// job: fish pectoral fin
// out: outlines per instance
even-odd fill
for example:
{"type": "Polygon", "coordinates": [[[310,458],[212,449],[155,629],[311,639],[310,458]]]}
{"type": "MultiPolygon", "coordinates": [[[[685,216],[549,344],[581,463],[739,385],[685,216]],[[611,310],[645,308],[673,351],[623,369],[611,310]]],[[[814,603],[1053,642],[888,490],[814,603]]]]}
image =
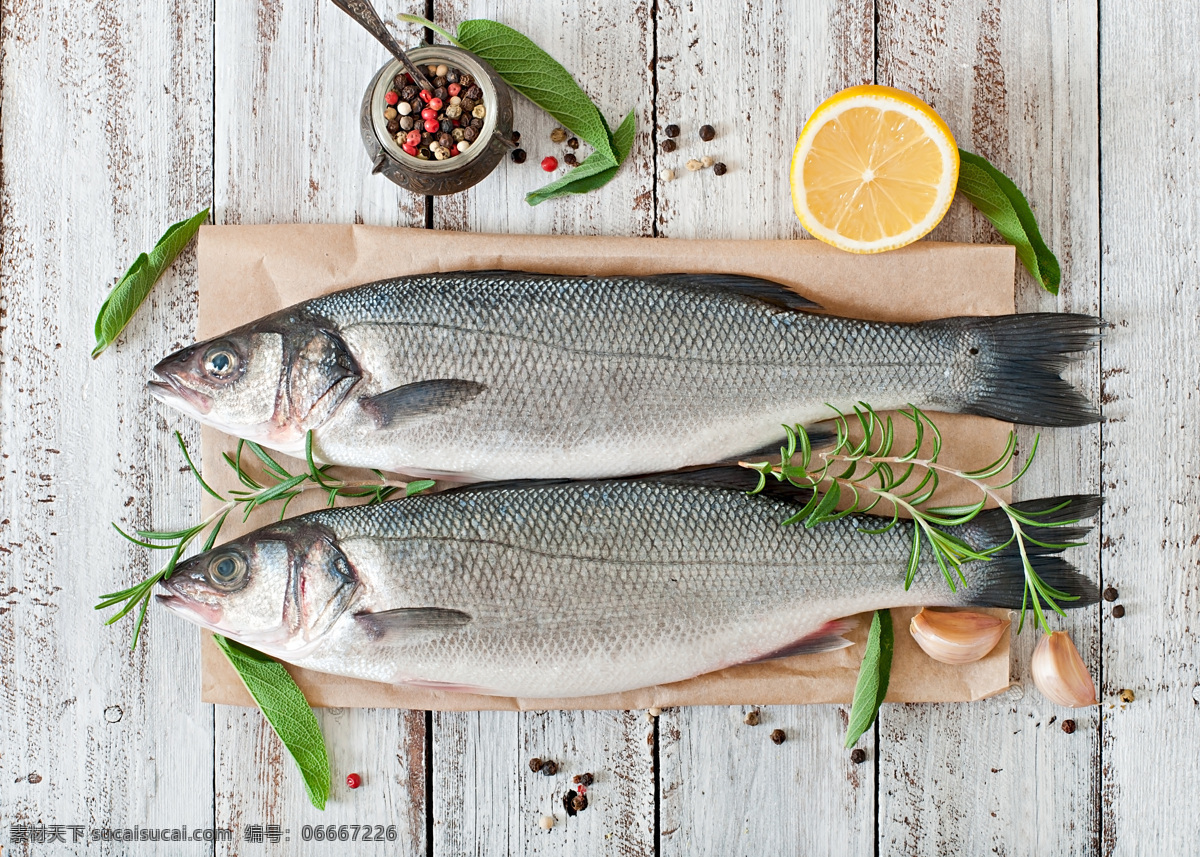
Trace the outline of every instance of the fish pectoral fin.
{"type": "Polygon", "coordinates": [[[445,412],[465,405],[485,391],[486,385],[477,382],[459,379],[432,379],[404,385],[359,400],[360,407],[370,415],[379,429],[391,428],[400,423],[445,412]]]}
{"type": "Polygon", "coordinates": [[[788,310],[810,311],[824,309],[820,305],[798,294],[780,283],[750,276],[730,274],[696,274],[678,273],[672,274],[653,275],[647,279],[680,286],[728,292],[761,301],[788,310]]]}
{"type": "Polygon", "coordinates": [[[852,641],[845,638],[844,634],[856,627],[857,623],[853,618],[829,621],[810,634],[780,648],[745,662],[754,663],[804,654],[813,654],[838,650],[853,645],[852,641]]]}
{"type": "Polygon", "coordinates": [[[472,620],[471,615],[459,610],[431,607],[414,607],[375,612],[364,611],[355,614],[354,619],[376,640],[391,636],[409,636],[431,632],[449,632],[469,624],[472,620]]]}

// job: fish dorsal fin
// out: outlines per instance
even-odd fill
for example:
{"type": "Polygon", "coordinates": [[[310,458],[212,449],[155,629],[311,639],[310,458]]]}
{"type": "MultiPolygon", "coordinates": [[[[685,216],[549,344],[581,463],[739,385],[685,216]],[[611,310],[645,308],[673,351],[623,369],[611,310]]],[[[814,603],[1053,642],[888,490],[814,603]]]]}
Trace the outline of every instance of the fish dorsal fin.
{"type": "Polygon", "coordinates": [[[486,390],[486,385],[473,381],[458,379],[432,379],[404,385],[359,400],[360,407],[369,414],[379,429],[393,428],[407,421],[442,413],[465,405],[486,390]]]}
{"type": "Polygon", "coordinates": [[[431,632],[449,632],[469,624],[472,620],[470,614],[458,610],[432,607],[414,607],[375,612],[367,611],[356,613],[354,619],[376,640],[388,637],[409,637],[415,634],[423,636],[431,632]]]}
{"type": "Polygon", "coordinates": [[[846,639],[843,635],[856,627],[857,623],[853,618],[829,621],[815,631],[789,644],[750,660],[744,663],[755,663],[803,654],[814,654],[842,649],[853,645],[852,640],[846,639]]]}
{"type": "Polygon", "coordinates": [[[651,276],[647,279],[671,285],[732,293],[763,302],[784,309],[796,311],[812,311],[823,309],[820,305],[796,293],[780,283],[746,275],[702,273],[698,274],[674,273],[651,276]]]}
{"type": "MultiPolygon", "coordinates": [[[[759,476],[756,471],[734,465],[701,468],[697,470],[650,475],[643,477],[639,477],[639,481],[647,481],[671,485],[682,485],[733,490],[745,492],[753,491],[759,483],[759,476]]],[[[807,503],[812,495],[811,489],[800,487],[768,477],[761,494],[765,496],[800,503],[807,503]]]]}

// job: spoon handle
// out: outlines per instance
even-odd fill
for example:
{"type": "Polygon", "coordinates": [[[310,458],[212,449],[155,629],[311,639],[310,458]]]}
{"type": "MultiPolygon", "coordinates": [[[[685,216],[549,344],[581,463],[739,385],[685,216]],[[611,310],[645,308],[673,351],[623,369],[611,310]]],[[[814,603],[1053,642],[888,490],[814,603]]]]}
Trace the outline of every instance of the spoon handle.
{"type": "Polygon", "coordinates": [[[369,0],[331,0],[334,4],[357,22],[387,48],[389,52],[403,64],[407,72],[422,89],[432,91],[433,87],[428,79],[408,57],[400,45],[386,28],[382,20],[369,0]]]}

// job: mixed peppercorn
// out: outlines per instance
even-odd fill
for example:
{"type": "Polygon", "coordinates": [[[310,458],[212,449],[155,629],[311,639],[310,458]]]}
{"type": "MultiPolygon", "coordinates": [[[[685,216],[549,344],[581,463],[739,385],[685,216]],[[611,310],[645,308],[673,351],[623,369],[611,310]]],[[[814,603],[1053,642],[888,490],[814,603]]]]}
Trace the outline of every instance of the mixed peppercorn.
{"type": "Polygon", "coordinates": [[[445,160],[466,152],[479,137],[487,113],[482,90],[471,75],[444,64],[426,66],[433,90],[419,89],[407,73],[397,74],[384,97],[387,105],[384,112],[388,131],[406,154],[424,160],[445,160]]]}

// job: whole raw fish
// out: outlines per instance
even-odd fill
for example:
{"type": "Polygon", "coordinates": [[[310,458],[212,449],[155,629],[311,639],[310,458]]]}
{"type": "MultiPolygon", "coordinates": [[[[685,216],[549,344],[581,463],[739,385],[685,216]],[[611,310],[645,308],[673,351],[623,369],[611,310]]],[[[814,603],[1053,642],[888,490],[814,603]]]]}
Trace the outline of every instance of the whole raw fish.
{"type": "MultiPolygon", "coordinates": [[[[752,496],[733,487],[754,474],[722,468],[653,479],[473,487],[368,506],[320,511],[274,524],[180,564],[158,600],[192,621],[302,667],[375,681],[532,698],[587,696],[673,682],[731,665],[846,646],[839,619],[868,609],[907,605],[981,605],[1020,608],[1024,579],[1019,552],[1011,545],[991,560],[966,565],[967,584],[952,593],[927,550],[909,591],[903,585],[913,526],[905,521],[883,536],[858,533],[857,527],[881,521],[853,516],[810,529],[780,524],[797,509],[797,498],[752,496]]],[[[1081,598],[1066,607],[1096,603],[1096,587],[1051,550],[1031,545],[1032,562],[1048,585],[1081,598]]],[[[1007,517],[997,509],[958,529],[957,534],[979,548],[1001,544],[1012,535],[1007,517]]],[[[1095,514],[1099,498],[1074,497],[1017,504],[1028,512],[1068,503],[1046,520],[1075,521],[1095,514]]],[[[1073,540],[1087,530],[1068,527],[1041,531],[1057,542],[1073,540]]]]}
{"type": "Polygon", "coordinates": [[[159,398],[215,428],[299,456],[309,429],[318,461],[472,480],[548,477],[589,478],[637,474],[726,461],[781,441],[782,425],[830,418],[829,404],[847,412],[860,400],[882,410],[913,404],[928,410],[980,414],[1022,423],[1061,426],[1095,421],[1098,413],[1058,375],[1069,354],[1093,347],[1099,320],[1085,315],[1049,314],[954,318],[916,324],[864,322],[813,313],[814,305],[775,283],[738,276],[568,277],[508,272],[461,272],[390,279],[310,300],[169,356],[157,365],[150,390],[159,398]]]}

